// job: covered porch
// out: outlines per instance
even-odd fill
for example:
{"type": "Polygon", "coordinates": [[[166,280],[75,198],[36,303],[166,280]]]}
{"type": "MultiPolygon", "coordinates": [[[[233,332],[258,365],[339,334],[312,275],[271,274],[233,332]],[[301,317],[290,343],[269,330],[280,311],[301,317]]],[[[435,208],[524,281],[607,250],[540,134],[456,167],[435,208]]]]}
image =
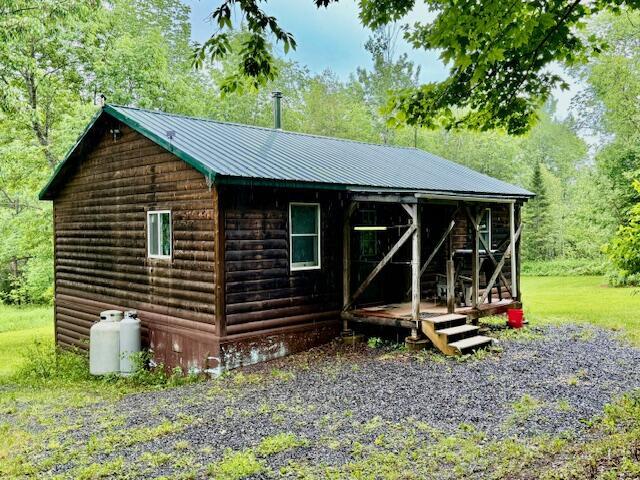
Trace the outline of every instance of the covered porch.
{"type": "Polygon", "coordinates": [[[520,272],[521,199],[493,196],[424,193],[352,192],[343,220],[343,303],[342,314],[344,335],[350,335],[350,323],[365,323],[408,329],[407,342],[423,342],[427,339],[445,353],[455,354],[463,351],[454,344],[470,348],[489,344],[491,339],[477,335],[477,327],[468,324],[484,316],[505,313],[508,309],[521,307],[519,282],[520,272]]]}

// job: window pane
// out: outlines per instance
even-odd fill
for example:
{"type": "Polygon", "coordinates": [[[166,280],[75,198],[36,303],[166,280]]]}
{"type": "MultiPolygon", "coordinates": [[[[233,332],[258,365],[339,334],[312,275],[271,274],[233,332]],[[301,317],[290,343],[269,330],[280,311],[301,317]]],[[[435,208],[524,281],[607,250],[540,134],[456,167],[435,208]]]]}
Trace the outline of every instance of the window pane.
{"type": "Polygon", "coordinates": [[[292,263],[296,266],[318,266],[318,236],[298,236],[296,237],[292,237],[292,263]]]}
{"type": "Polygon", "coordinates": [[[479,225],[479,231],[482,232],[488,232],[489,228],[489,212],[490,211],[486,210],[483,215],[479,225]]]}
{"type": "Polygon", "coordinates": [[[162,242],[161,246],[162,250],[162,255],[171,256],[171,228],[170,213],[161,213],[162,238],[162,242]]]}
{"type": "Polygon", "coordinates": [[[317,228],[317,222],[318,207],[315,205],[291,205],[291,228],[293,234],[313,234],[318,233],[317,228]]]}
{"type": "Polygon", "coordinates": [[[480,242],[480,249],[483,250],[485,249],[484,245],[486,245],[490,248],[492,247],[489,243],[489,233],[488,231],[486,232],[480,233],[480,238],[484,239],[484,243],[480,242]]]}
{"type": "Polygon", "coordinates": [[[158,246],[158,214],[150,214],[148,218],[148,227],[149,249],[149,255],[159,255],[158,246]]]}
{"type": "Polygon", "coordinates": [[[377,237],[376,232],[369,231],[367,232],[361,232],[360,238],[361,256],[365,258],[375,257],[377,254],[377,237]]]}

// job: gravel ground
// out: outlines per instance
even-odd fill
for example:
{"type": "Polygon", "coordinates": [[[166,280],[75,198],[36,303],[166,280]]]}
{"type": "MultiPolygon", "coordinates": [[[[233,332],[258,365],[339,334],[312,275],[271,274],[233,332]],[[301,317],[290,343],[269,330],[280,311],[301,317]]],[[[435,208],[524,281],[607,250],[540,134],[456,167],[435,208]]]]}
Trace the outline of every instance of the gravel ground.
{"type": "MultiPolygon", "coordinates": [[[[99,463],[122,455],[126,462],[136,463],[144,452],[173,452],[177,445],[189,446],[191,466],[202,473],[204,466],[220,459],[225,449],[241,450],[254,447],[265,437],[288,431],[307,441],[306,445],[268,456],[265,461],[274,472],[292,460],[306,464],[339,466],[353,460],[353,447],[356,442],[366,444],[373,442],[382,433],[393,439],[394,432],[404,436],[415,423],[428,426],[416,432],[420,441],[431,441],[435,430],[448,434],[460,433],[462,425],[485,434],[487,440],[509,438],[524,440],[543,434],[579,439],[589,433],[584,422],[601,413],[604,405],[622,393],[640,387],[640,350],[621,343],[611,333],[589,327],[569,326],[549,327],[517,340],[499,340],[497,351],[471,357],[463,361],[443,357],[434,353],[409,354],[387,349],[371,349],[366,346],[348,347],[335,343],[301,354],[237,371],[225,378],[164,391],[127,396],[115,405],[103,405],[89,411],[71,412],[85,427],[61,434],[59,442],[84,447],[89,441],[114,432],[160,425],[163,421],[182,422],[185,426],[177,431],[95,456],[99,463]]],[[[174,464],[153,466],[153,475],[173,475],[185,469],[174,464]]],[[[71,462],[57,464],[51,472],[63,473],[75,465],[71,462]]]]}

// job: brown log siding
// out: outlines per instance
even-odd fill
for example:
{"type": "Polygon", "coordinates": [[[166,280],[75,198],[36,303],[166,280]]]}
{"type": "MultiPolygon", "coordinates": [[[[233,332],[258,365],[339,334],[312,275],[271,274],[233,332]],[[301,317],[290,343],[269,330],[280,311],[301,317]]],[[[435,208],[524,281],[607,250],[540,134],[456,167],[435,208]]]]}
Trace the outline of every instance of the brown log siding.
{"type": "Polygon", "coordinates": [[[227,331],[229,335],[308,323],[338,316],[341,287],[341,227],[342,203],[336,193],[318,194],[300,191],[245,188],[230,190],[224,199],[225,237],[225,267],[226,315],[227,331]],[[291,202],[318,202],[321,206],[321,270],[289,271],[289,204],[291,202]]]}
{"type": "Polygon", "coordinates": [[[214,209],[213,194],[202,175],[167,151],[127,127],[121,127],[122,135],[116,142],[107,131],[71,174],[54,201],[56,304],[56,337],[59,345],[86,347],[89,329],[100,311],[108,306],[139,310],[145,328],[158,326],[167,329],[181,327],[214,335],[215,329],[214,209]],[[147,259],[146,211],[171,209],[173,234],[173,259],[167,260],[147,259]]]}

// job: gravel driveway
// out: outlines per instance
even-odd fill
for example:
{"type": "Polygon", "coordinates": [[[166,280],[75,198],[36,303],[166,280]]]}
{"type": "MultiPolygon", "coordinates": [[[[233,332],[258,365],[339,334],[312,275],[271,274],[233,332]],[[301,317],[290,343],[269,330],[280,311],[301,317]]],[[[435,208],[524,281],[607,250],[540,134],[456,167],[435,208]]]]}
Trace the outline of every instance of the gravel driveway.
{"type": "MultiPolygon", "coordinates": [[[[620,343],[611,333],[588,327],[569,326],[540,329],[516,339],[500,339],[497,351],[470,357],[464,361],[443,357],[432,352],[411,354],[387,348],[349,347],[336,343],[294,356],[234,372],[223,379],[157,392],[127,396],[117,404],[69,414],[84,427],[59,434],[58,441],[72,449],[86,450],[93,441],[99,445],[88,457],[101,465],[118,459],[122,473],[130,468],[133,476],[183,475],[190,478],[209,475],[221,478],[244,478],[215,467],[224,455],[231,462],[244,460],[233,452],[249,452],[250,461],[258,459],[261,469],[245,471],[250,478],[301,477],[339,469],[372,453],[372,448],[393,452],[407,447],[407,441],[419,446],[457,435],[479,444],[510,438],[522,443],[543,437],[579,439],[589,435],[586,421],[601,413],[604,405],[622,393],[640,387],[640,350],[620,343]],[[260,440],[274,438],[281,443],[272,448],[260,440]],[[141,440],[122,443],[119,437],[141,440]],[[148,438],[139,432],[152,432],[148,438]]],[[[81,459],[72,456],[54,463],[50,472],[70,475],[81,459]]],[[[475,467],[466,476],[483,478],[481,467],[475,467]]]]}

